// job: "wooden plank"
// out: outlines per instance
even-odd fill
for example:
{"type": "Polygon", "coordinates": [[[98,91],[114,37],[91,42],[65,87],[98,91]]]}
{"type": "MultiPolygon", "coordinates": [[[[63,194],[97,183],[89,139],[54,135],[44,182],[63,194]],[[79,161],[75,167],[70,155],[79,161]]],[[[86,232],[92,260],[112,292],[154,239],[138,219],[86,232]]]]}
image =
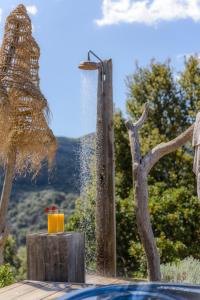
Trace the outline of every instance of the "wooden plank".
{"type": "Polygon", "coordinates": [[[45,272],[44,255],[42,255],[44,250],[45,238],[41,239],[41,234],[32,234],[27,236],[27,278],[30,279],[34,280],[43,281],[45,278],[45,272]]]}
{"type": "Polygon", "coordinates": [[[19,300],[23,300],[27,299],[27,300],[31,299],[35,300],[39,300],[55,294],[58,292],[63,291],[67,291],[70,287],[71,285],[67,283],[59,283],[28,281],[24,281],[23,284],[19,285],[19,286],[14,288],[7,291],[6,290],[4,294],[0,294],[0,300],[15,300],[13,299],[19,300]]]}
{"type": "MultiPolygon", "coordinates": [[[[21,300],[41,300],[46,298],[52,295],[55,295],[57,290],[58,291],[60,290],[55,288],[53,289],[55,290],[49,289],[48,290],[48,286],[47,288],[42,288],[33,290],[30,292],[26,294],[22,295],[18,298],[16,298],[14,299],[21,300]]],[[[62,290],[63,292],[63,289],[62,290]]]]}
{"type": "Polygon", "coordinates": [[[0,300],[9,300],[22,299],[20,298],[24,295],[26,295],[33,291],[42,288],[40,287],[45,287],[46,284],[41,285],[41,283],[33,283],[31,284],[25,283],[21,285],[19,285],[19,286],[9,290],[4,293],[0,294],[0,300]]]}
{"type": "Polygon", "coordinates": [[[18,282],[20,283],[16,283],[2,288],[0,288],[0,294],[2,294],[12,289],[13,289],[17,288],[25,283],[22,282],[18,282]]]}
{"type": "Polygon", "coordinates": [[[131,281],[119,278],[105,277],[94,274],[86,275],[86,284],[82,284],[57,282],[48,282],[34,281],[26,280],[22,282],[14,284],[10,286],[0,289],[0,300],[40,300],[44,299],[48,300],[52,300],[62,296],[71,291],[84,288],[91,286],[101,286],[109,284],[130,284],[131,281]]]}
{"type": "Polygon", "coordinates": [[[87,286],[83,285],[85,286],[81,285],[70,285],[70,287],[63,290],[59,292],[56,292],[56,293],[49,296],[43,299],[48,300],[53,300],[58,298],[59,297],[63,296],[67,293],[78,290],[79,289],[85,288],[87,286]]]}

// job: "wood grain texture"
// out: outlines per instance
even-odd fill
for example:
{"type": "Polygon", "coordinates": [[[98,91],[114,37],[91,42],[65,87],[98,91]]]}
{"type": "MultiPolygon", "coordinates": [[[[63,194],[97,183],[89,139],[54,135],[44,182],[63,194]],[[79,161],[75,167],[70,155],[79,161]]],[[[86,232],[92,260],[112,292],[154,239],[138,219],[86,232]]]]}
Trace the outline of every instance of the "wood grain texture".
{"type": "Polygon", "coordinates": [[[0,300],[44,300],[42,299],[49,300],[53,300],[57,299],[62,296],[66,295],[66,293],[80,289],[92,286],[101,286],[111,284],[128,284],[133,282],[125,280],[118,278],[112,278],[100,276],[95,274],[91,275],[86,275],[86,284],[74,284],[58,282],[48,282],[34,281],[26,280],[22,282],[17,283],[4,288],[0,289],[0,300]]]}
{"type": "Polygon", "coordinates": [[[66,282],[85,283],[85,248],[84,233],[70,233],[56,234],[38,233],[36,234],[31,234],[27,236],[27,276],[29,280],[47,281],[62,282],[66,282]]]}
{"type": "Polygon", "coordinates": [[[102,275],[109,276],[116,276],[116,237],[115,214],[114,180],[114,143],[113,120],[113,105],[112,82],[112,60],[103,61],[103,68],[99,69],[98,91],[97,104],[97,118],[96,151],[96,163],[97,185],[96,208],[96,244],[97,242],[96,256],[97,272],[102,275]]]}

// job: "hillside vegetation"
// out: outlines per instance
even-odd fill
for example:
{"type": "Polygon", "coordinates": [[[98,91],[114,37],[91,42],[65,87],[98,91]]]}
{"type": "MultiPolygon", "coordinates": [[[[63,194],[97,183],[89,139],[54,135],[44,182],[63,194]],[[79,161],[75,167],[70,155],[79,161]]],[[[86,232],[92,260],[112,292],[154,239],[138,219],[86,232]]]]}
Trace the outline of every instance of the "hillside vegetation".
{"type": "MultiPolygon", "coordinates": [[[[9,211],[8,220],[10,227],[10,232],[13,234],[17,241],[18,246],[25,243],[25,237],[27,233],[46,229],[47,225],[46,216],[43,209],[54,203],[65,210],[65,214],[68,215],[73,211],[75,200],[79,194],[80,190],[80,153],[82,141],[86,144],[89,150],[87,153],[90,153],[90,148],[92,152],[92,144],[94,135],[88,135],[81,139],[75,139],[60,137],[57,138],[58,148],[53,169],[49,173],[46,165],[45,164],[37,178],[33,180],[31,175],[24,177],[20,177],[16,179],[13,188],[9,211]]],[[[3,170],[1,170],[0,182],[2,187],[3,175],[3,170]]]]}

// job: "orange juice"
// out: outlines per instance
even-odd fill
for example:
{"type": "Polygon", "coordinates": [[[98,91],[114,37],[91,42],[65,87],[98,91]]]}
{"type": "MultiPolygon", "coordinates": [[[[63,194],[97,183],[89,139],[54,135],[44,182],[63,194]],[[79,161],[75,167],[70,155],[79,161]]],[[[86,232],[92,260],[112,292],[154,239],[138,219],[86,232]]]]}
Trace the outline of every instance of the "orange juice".
{"type": "Polygon", "coordinates": [[[58,213],[57,216],[57,232],[64,232],[64,213],[58,213]]]}
{"type": "Polygon", "coordinates": [[[49,235],[51,233],[57,233],[57,224],[58,214],[54,213],[49,213],[48,216],[48,231],[49,235]]]}

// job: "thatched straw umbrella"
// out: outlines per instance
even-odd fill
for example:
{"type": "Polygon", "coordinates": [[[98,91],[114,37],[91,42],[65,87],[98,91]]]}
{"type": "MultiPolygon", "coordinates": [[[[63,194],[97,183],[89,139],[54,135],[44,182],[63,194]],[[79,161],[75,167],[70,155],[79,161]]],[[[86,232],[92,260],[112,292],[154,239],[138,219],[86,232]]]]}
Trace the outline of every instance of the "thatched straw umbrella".
{"type": "Polygon", "coordinates": [[[50,165],[52,163],[56,149],[56,141],[54,136],[48,125],[48,106],[47,101],[42,94],[39,87],[39,75],[38,77],[40,49],[32,36],[32,30],[31,21],[24,6],[20,5],[7,17],[3,42],[0,52],[0,137],[1,141],[0,148],[0,162],[6,169],[4,182],[0,204],[0,265],[2,262],[2,253],[7,234],[6,219],[13,178],[14,174],[28,172],[35,174],[40,170],[42,161],[47,159],[50,165]]]}

